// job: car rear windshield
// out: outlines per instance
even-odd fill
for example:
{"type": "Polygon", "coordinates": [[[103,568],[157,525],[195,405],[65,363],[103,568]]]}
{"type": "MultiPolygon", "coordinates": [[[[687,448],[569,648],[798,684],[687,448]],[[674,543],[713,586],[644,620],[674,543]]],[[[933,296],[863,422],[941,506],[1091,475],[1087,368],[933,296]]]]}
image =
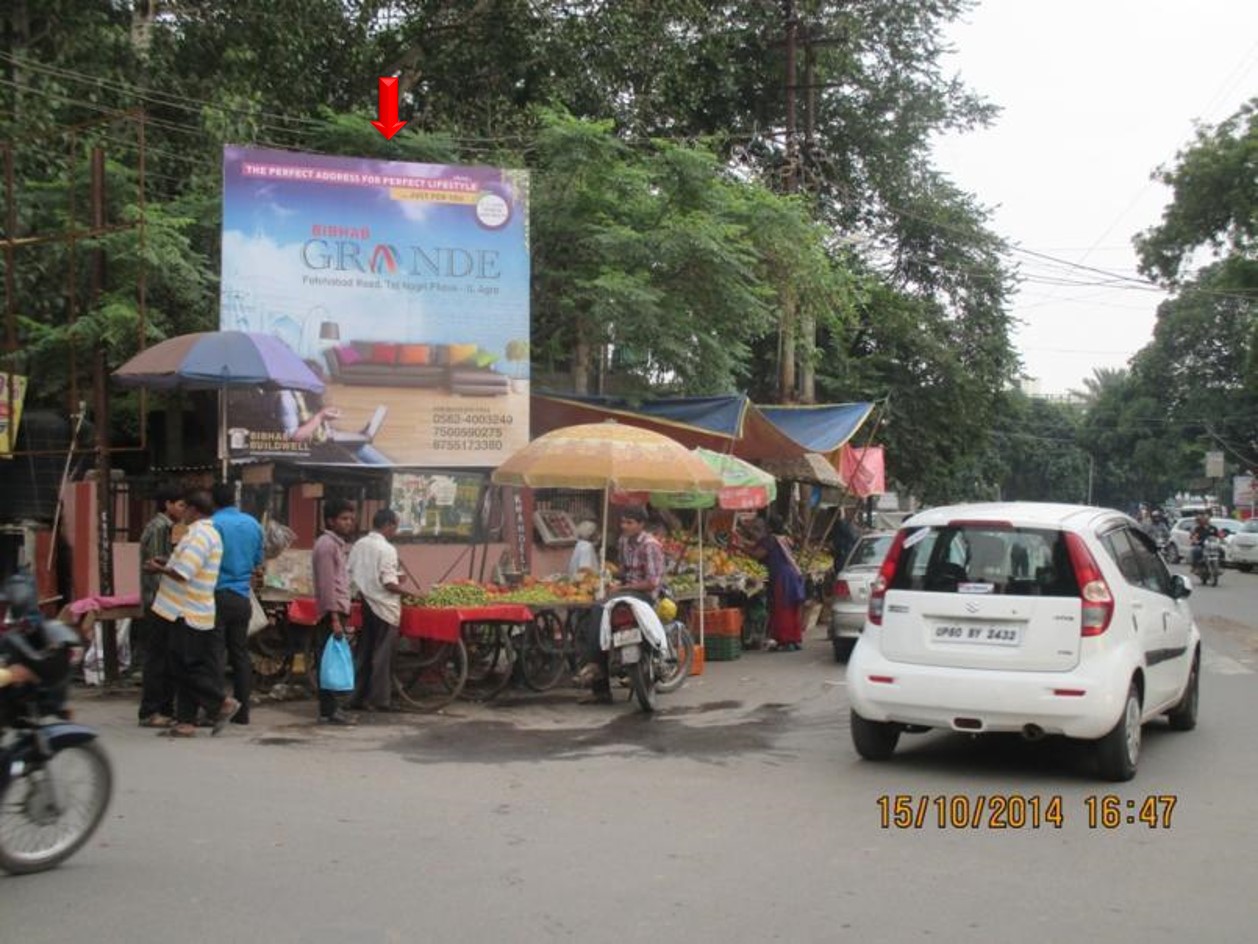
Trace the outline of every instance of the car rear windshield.
{"type": "Polygon", "coordinates": [[[845,566],[850,567],[868,566],[876,567],[881,564],[893,540],[893,536],[888,534],[875,537],[862,538],[854,548],[849,556],[845,566]]]}
{"type": "Polygon", "coordinates": [[[1013,528],[977,523],[920,528],[910,533],[904,543],[890,589],[951,593],[973,593],[1024,596],[1080,596],[1063,532],[1051,529],[1013,528]]]}

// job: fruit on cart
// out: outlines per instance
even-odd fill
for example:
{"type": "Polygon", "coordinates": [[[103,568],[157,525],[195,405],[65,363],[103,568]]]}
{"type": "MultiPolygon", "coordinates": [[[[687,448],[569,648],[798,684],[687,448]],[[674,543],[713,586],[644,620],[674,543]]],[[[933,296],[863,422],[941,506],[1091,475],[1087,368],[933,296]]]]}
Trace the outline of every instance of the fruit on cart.
{"type": "Polygon", "coordinates": [[[749,577],[760,579],[767,577],[767,568],[763,563],[746,555],[731,554],[730,559],[735,572],[744,574],[749,577]]]}
{"type": "Polygon", "coordinates": [[[422,597],[422,607],[464,607],[485,605],[489,600],[489,595],[485,587],[472,581],[458,581],[458,582],[434,584],[422,597]]]}

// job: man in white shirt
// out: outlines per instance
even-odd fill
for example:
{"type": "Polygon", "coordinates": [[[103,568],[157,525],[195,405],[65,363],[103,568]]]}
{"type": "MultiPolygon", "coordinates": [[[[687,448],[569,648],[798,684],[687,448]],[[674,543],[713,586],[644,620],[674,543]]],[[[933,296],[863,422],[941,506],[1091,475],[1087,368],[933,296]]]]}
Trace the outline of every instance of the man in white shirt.
{"type": "Polygon", "coordinates": [[[382,509],[374,514],[371,532],[354,544],[349,555],[350,581],[362,597],[362,628],[356,656],[355,689],[350,707],[370,711],[391,711],[392,659],[401,618],[401,582],[397,550],[390,542],[398,530],[399,518],[391,509],[382,509]]]}
{"type": "Polygon", "coordinates": [[[599,570],[599,558],[594,539],[598,532],[598,527],[596,523],[590,520],[583,520],[576,527],[575,531],[577,539],[568,567],[569,577],[579,578],[583,569],[597,574],[599,570]]]}

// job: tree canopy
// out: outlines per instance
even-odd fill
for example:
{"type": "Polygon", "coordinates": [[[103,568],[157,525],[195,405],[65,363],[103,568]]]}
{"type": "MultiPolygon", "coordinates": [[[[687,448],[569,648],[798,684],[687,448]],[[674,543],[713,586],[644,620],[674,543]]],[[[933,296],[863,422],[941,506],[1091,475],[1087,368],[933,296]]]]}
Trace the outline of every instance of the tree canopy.
{"type": "Polygon", "coordinates": [[[115,366],[141,344],[140,296],[147,310],[143,341],[216,326],[222,145],[232,143],[408,160],[528,167],[533,176],[533,339],[534,370],[571,389],[688,394],[743,389],[762,401],[889,399],[885,436],[893,478],[934,501],[986,494],[999,485],[992,457],[1003,449],[992,433],[1018,366],[1009,338],[1010,271],[981,204],[930,166],[931,135],[987,123],[995,111],[943,69],[943,29],[972,6],[969,0],[797,0],[793,2],[668,0],[475,0],[282,0],[260,5],[203,0],[13,0],[0,15],[0,141],[7,141],[16,177],[16,219],[6,236],[41,240],[12,254],[19,333],[8,361],[39,377],[31,401],[55,405],[86,378],[87,352],[102,345],[115,366]],[[388,142],[373,130],[376,75],[399,74],[405,130],[388,142]],[[95,146],[105,151],[107,210],[103,232],[89,227],[89,159],[95,146]]]}

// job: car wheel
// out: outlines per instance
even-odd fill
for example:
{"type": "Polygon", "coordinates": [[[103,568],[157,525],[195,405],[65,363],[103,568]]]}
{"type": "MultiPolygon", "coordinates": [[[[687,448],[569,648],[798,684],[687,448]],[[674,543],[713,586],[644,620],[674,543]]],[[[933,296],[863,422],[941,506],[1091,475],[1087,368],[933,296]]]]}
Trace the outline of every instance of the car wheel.
{"type": "Polygon", "coordinates": [[[1197,723],[1199,692],[1199,655],[1194,657],[1188,680],[1182,697],[1179,703],[1167,713],[1169,725],[1174,731],[1189,731],[1195,728],[1197,723]]]}
{"type": "Polygon", "coordinates": [[[883,761],[889,759],[894,752],[902,729],[899,724],[888,722],[875,722],[864,718],[852,711],[850,717],[850,726],[853,743],[857,752],[863,759],[873,761],[883,761]]]}
{"type": "Polygon", "coordinates": [[[1253,567],[1252,563],[1241,563],[1236,566],[1240,571],[1244,573],[1248,573],[1252,571],[1253,567]]]}
{"type": "Polygon", "coordinates": [[[839,663],[846,663],[849,659],[855,646],[856,640],[849,638],[837,637],[832,640],[835,661],[839,663]]]}
{"type": "Polygon", "coordinates": [[[1141,741],[1141,704],[1138,690],[1134,682],[1130,686],[1121,716],[1111,731],[1097,742],[1096,749],[1099,772],[1102,778],[1114,782],[1130,781],[1136,773],[1141,741]]]}

